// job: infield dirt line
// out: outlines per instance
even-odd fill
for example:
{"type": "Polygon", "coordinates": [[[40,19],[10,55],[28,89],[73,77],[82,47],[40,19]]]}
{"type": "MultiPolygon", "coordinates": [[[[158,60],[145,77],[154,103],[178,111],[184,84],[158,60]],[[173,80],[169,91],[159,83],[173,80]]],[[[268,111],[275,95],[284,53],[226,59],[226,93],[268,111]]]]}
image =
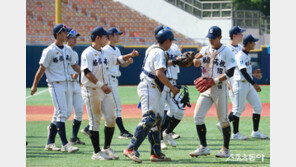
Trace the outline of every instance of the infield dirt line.
{"type": "Polygon", "coordinates": [[[33,95],[26,96],[26,99],[30,99],[28,98],[34,97],[47,91],[49,90],[47,89],[40,91],[35,94],[32,96],[33,95]]]}

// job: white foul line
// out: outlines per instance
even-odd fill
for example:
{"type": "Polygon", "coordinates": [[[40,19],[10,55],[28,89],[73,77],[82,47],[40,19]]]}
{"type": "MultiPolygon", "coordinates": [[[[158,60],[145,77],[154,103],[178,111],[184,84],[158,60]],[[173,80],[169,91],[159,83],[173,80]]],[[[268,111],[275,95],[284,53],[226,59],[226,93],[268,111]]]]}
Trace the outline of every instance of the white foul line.
{"type": "Polygon", "coordinates": [[[44,89],[46,90],[43,90],[37,93],[32,96],[31,95],[27,96],[26,95],[26,99],[30,98],[34,96],[36,96],[47,91],[48,91],[48,89],[44,89]]]}

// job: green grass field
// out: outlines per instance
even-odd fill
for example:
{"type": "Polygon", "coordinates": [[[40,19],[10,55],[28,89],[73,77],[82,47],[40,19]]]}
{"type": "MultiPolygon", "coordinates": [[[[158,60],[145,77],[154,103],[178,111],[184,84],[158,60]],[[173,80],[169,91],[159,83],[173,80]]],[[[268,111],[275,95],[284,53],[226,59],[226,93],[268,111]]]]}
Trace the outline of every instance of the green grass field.
{"type": "MultiPolygon", "coordinates": [[[[76,153],[48,152],[43,150],[47,140],[47,132],[46,128],[51,121],[27,122],[26,127],[26,139],[29,143],[26,149],[26,160],[27,166],[73,166],[77,167],[86,166],[143,166],[226,166],[270,166],[270,140],[251,139],[244,141],[237,141],[231,140],[230,145],[230,150],[233,157],[229,159],[221,159],[215,158],[215,154],[220,150],[223,142],[222,137],[215,125],[217,122],[217,117],[208,117],[205,119],[207,127],[207,139],[211,154],[210,156],[203,156],[196,158],[191,158],[188,154],[196,149],[199,143],[194,123],[192,117],[185,117],[174,131],[182,136],[177,141],[178,146],[175,148],[168,146],[168,150],[163,151],[166,155],[172,158],[172,162],[160,163],[153,163],[149,161],[150,147],[148,140],[145,140],[139,149],[143,163],[137,164],[123,156],[122,153],[131,140],[118,139],[119,131],[116,127],[111,147],[120,156],[120,160],[104,161],[95,161],[90,159],[93,151],[90,139],[81,133],[77,136],[83,141],[86,142],[86,146],[79,146],[80,150],[76,153]],[[259,156],[255,160],[250,156],[259,156]],[[264,158],[260,157],[262,154],[264,158]],[[246,159],[241,159],[245,157],[246,159]]],[[[135,87],[120,87],[120,91],[121,99],[123,104],[137,104],[138,100],[135,87]]],[[[27,105],[52,105],[51,98],[47,91],[39,95],[27,98],[27,105]]],[[[242,117],[240,123],[240,132],[245,135],[250,137],[252,129],[252,119],[249,117],[242,117]]],[[[260,131],[270,136],[270,117],[262,117],[260,125],[260,131]]],[[[259,95],[262,103],[269,103],[270,95],[270,86],[262,86],[262,91],[259,95]]],[[[124,124],[130,132],[134,132],[135,128],[140,121],[141,117],[136,119],[124,119],[124,124]]],[[[196,101],[198,94],[194,87],[190,87],[191,99],[192,104],[196,101]]],[[[70,120],[66,122],[67,139],[70,139],[72,132],[70,120]]],[[[102,148],[104,143],[103,126],[104,122],[102,120],[100,134],[100,143],[102,148]]],[[[61,147],[61,141],[57,134],[56,141],[56,146],[61,147]]],[[[83,120],[81,127],[87,126],[88,121],[83,120]]],[[[41,91],[47,88],[39,88],[38,91],[41,91]]],[[[29,87],[27,90],[27,96],[29,96],[29,87]]]]}
{"type": "MultiPolygon", "coordinates": [[[[137,104],[139,100],[137,93],[136,87],[134,86],[120,86],[119,91],[121,101],[123,105],[128,104],[137,104]]],[[[47,91],[43,93],[36,96],[33,96],[27,99],[27,106],[42,105],[52,105],[52,101],[50,96],[49,91],[47,91]]],[[[269,103],[270,101],[270,86],[261,86],[262,90],[262,92],[258,93],[262,103],[269,103]]],[[[199,95],[199,93],[194,86],[189,86],[190,101],[191,103],[195,103],[199,95]]],[[[26,96],[30,96],[30,88],[26,88],[26,96]]],[[[49,89],[47,88],[38,88],[38,92],[40,91],[47,90],[49,89]]]]}

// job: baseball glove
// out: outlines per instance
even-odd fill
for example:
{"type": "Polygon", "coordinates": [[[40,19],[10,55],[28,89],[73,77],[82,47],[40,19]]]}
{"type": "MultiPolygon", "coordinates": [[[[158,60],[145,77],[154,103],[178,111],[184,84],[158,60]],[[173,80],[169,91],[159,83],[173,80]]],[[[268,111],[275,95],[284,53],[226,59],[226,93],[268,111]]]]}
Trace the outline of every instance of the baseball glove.
{"type": "Polygon", "coordinates": [[[195,57],[195,52],[193,51],[187,51],[189,52],[185,52],[181,55],[177,56],[175,60],[173,60],[173,64],[175,65],[179,65],[181,67],[188,67],[192,66],[194,57],[195,57]]]}
{"type": "Polygon", "coordinates": [[[194,84],[198,91],[200,91],[202,93],[209,89],[210,88],[214,85],[215,85],[214,80],[211,78],[199,77],[201,78],[196,79],[194,82],[194,84]]]}

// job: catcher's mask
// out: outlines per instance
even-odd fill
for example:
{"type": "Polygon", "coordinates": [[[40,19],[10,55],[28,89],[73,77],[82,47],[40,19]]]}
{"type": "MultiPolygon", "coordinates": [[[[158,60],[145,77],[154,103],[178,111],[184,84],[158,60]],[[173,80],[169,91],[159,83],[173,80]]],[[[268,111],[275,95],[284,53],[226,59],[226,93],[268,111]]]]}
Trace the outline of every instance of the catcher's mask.
{"type": "Polygon", "coordinates": [[[184,85],[176,85],[177,88],[181,90],[180,91],[177,95],[174,96],[172,92],[171,95],[175,104],[177,104],[177,105],[179,109],[183,109],[184,111],[185,106],[191,107],[190,102],[188,87],[184,85]]]}

